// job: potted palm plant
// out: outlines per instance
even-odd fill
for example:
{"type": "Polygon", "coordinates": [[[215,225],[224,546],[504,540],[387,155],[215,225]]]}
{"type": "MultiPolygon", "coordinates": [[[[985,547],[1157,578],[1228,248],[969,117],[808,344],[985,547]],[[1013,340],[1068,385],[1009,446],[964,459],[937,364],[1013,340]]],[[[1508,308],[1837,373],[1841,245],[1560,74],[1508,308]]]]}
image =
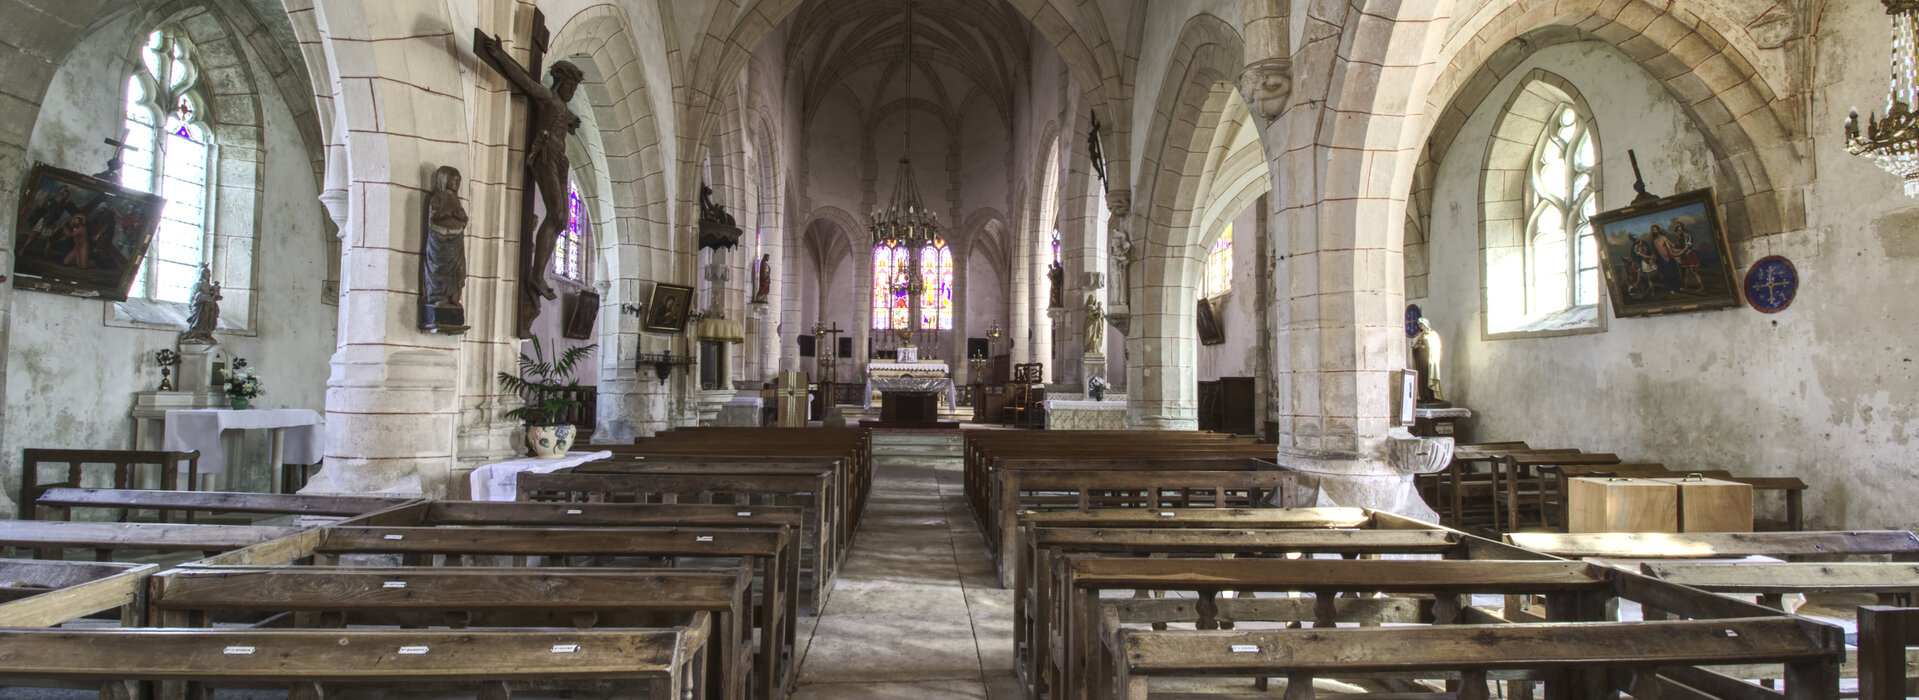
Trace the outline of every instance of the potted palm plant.
{"type": "Polygon", "coordinates": [[[563,456],[571,446],[575,436],[575,427],[565,420],[566,414],[582,405],[577,396],[581,388],[575,380],[570,379],[578,362],[595,348],[597,344],[571,348],[550,359],[546,358],[540,341],[536,336],[532,341],[532,356],[521,353],[519,362],[520,374],[516,376],[505,372],[498,373],[498,380],[504,390],[523,396],[527,404],[506,412],[507,417],[525,419],[527,427],[526,442],[536,458],[551,459],[563,456]]]}

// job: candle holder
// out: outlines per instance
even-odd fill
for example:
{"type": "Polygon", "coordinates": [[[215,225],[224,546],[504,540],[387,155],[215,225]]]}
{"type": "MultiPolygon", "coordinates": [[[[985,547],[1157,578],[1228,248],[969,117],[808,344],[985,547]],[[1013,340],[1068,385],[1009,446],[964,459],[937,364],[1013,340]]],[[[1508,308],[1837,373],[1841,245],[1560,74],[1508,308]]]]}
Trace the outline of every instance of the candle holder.
{"type": "Polygon", "coordinates": [[[156,360],[162,371],[162,380],[158,388],[159,391],[171,391],[175,389],[170,377],[172,367],[181,364],[182,356],[173,349],[163,349],[156,352],[156,360]]]}
{"type": "Polygon", "coordinates": [[[675,356],[669,349],[659,354],[640,354],[636,359],[636,369],[648,364],[652,365],[657,378],[662,385],[666,382],[675,366],[691,366],[694,357],[687,355],[675,356]]]}

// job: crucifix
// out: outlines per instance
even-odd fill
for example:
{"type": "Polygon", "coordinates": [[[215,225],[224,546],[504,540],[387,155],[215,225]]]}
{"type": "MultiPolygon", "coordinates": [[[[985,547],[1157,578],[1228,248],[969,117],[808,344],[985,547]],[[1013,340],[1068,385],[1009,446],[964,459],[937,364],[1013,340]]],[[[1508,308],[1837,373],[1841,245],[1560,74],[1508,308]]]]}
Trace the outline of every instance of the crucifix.
{"type": "Polygon", "coordinates": [[[500,39],[475,28],[473,48],[481,60],[511,82],[527,99],[527,154],[525,160],[528,184],[523,190],[522,210],[524,218],[521,238],[522,262],[518,300],[517,338],[532,337],[532,324],[540,312],[543,300],[553,300],[557,295],[545,278],[559,237],[566,227],[568,211],[568,177],[570,167],[566,151],[567,139],[580,127],[580,120],[567,105],[584,76],[578,67],[567,61],[557,61],[548,72],[554,80],[550,89],[538,77],[550,39],[542,11],[534,10],[528,66],[521,66],[508,55],[500,39]],[[546,212],[536,225],[533,219],[533,203],[536,191],[546,212]]]}
{"type": "Polygon", "coordinates": [[[124,151],[140,152],[142,150],[115,138],[107,138],[103,141],[114,148],[114,153],[107,163],[107,169],[94,175],[95,178],[112,182],[118,183],[121,174],[123,163],[121,156],[124,151]]]}

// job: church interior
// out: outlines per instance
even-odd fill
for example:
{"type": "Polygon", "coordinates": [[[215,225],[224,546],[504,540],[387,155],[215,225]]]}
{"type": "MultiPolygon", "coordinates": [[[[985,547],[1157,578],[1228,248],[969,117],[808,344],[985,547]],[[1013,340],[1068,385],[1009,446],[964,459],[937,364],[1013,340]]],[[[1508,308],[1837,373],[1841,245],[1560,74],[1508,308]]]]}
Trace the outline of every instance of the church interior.
{"type": "Polygon", "coordinates": [[[0,698],[164,696],[238,687],[303,698],[434,689],[486,697],[973,698],[1907,698],[1919,652],[1919,538],[1904,479],[1919,478],[1915,311],[1898,268],[1919,254],[1919,1],[1865,0],[0,0],[0,197],[16,200],[0,265],[0,698]]]}

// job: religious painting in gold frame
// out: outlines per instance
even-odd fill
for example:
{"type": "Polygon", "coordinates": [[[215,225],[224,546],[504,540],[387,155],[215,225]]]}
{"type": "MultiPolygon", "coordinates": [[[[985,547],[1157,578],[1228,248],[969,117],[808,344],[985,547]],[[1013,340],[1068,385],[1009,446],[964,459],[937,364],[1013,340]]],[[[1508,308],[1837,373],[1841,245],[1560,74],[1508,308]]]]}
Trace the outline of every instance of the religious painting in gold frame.
{"type": "Polygon", "coordinates": [[[1615,317],[1647,316],[1739,306],[1739,290],[1733,278],[1733,262],[1712,190],[1705,188],[1604,212],[1593,216],[1601,268],[1605,277],[1615,317]]]}
{"type": "Polygon", "coordinates": [[[646,307],[642,330],[658,332],[682,332],[686,324],[688,311],[692,301],[693,289],[689,287],[656,282],[646,307]]]}
{"type": "Polygon", "coordinates": [[[14,256],[15,287],[24,289],[116,301],[126,301],[128,292],[158,226],[166,201],[160,196],[128,188],[107,180],[37,162],[21,186],[15,229],[14,256]]]}

